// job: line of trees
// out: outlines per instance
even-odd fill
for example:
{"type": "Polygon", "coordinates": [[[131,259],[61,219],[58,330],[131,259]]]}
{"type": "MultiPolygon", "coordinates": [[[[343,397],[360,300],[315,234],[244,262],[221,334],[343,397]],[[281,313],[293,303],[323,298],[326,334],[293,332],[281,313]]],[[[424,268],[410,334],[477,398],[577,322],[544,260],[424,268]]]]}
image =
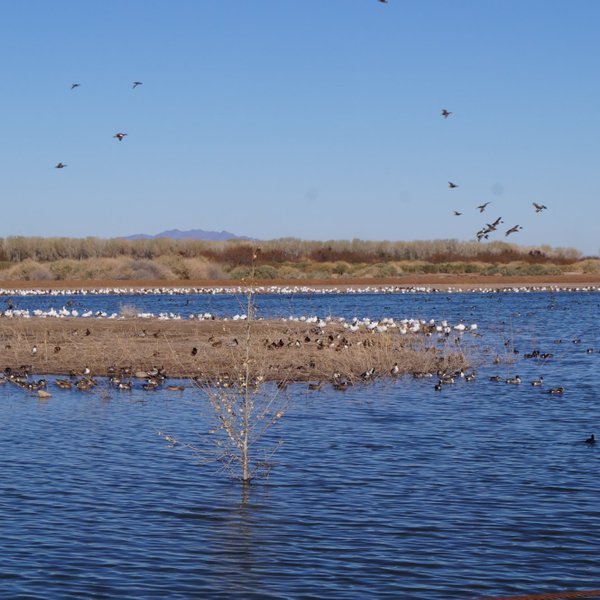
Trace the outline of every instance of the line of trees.
{"type": "MultiPolygon", "coordinates": [[[[499,241],[484,243],[453,240],[411,241],[375,241],[359,240],[307,241],[294,238],[284,238],[260,242],[261,252],[257,264],[271,264],[298,263],[304,261],[320,262],[377,263],[392,261],[421,260],[433,263],[442,263],[456,261],[473,261],[503,263],[522,261],[534,264],[548,262],[556,264],[570,264],[581,259],[581,252],[572,248],[554,248],[547,246],[526,247],[499,241]]],[[[95,258],[116,258],[123,257],[152,260],[163,256],[176,256],[186,258],[203,258],[209,261],[232,266],[248,265],[249,248],[257,242],[242,240],[217,241],[185,240],[162,238],[142,240],[128,240],[117,238],[104,239],[95,237],[77,238],[59,237],[55,238],[13,236],[0,239],[0,261],[6,263],[18,263],[28,259],[39,262],[51,262],[65,259],[80,260],[95,258]]]]}

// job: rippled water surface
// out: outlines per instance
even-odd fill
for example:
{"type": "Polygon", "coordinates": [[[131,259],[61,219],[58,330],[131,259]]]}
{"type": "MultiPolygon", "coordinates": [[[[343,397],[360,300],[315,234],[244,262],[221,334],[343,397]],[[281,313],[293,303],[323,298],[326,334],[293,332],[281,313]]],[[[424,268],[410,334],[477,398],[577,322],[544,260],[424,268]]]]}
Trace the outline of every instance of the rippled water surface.
{"type": "MultiPolygon", "coordinates": [[[[208,402],[200,391],[189,388],[182,392],[83,393],[52,388],[53,397],[44,402],[9,384],[0,387],[0,540],[0,598],[466,598],[600,588],[600,447],[582,443],[593,431],[600,437],[598,392],[600,357],[597,293],[534,294],[358,296],[274,297],[259,299],[264,314],[322,314],[435,318],[478,323],[484,357],[474,382],[460,381],[436,393],[433,380],[404,379],[336,392],[324,386],[320,392],[309,392],[304,385],[291,386],[289,411],[269,435],[284,441],[269,479],[252,484],[247,491],[212,465],[200,465],[181,444],[171,447],[157,431],[168,432],[182,440],[208,445],[212,423],[208,402]],[[522,385],[489,382],[493,374],[523,377],[522,385]],[[522,357],[536,347],[555,356],[544,361],[522,357]],[[543,375],[546,386],[537,389],[528,382],[543,375]],[[553,386],[565,386],[562,397],[546,393],[553,386]],[[492,364],[494,354],[502,355],[503,364],[492,364]]],[[[178,306],[206,310],[203,297],[177,298],[178,306]]],[[[222,312],[236,312],[234,298],[224,298],[222,312]]],[[[115,298],[98,298],[98,304],[123,301],[115,298]]],[[[25,299],[38,307],[40,299],[25,299]]]]}

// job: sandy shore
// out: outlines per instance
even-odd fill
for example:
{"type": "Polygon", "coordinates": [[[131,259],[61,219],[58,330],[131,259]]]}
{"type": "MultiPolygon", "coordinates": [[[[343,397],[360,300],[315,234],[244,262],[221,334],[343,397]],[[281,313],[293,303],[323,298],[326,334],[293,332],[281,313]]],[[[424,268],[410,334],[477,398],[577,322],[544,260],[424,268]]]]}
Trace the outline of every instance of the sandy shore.
{"type": "MultiPolygon", "coordinates": [[[[442,274],[409,275],[391,278],[362,278],[310,279],[282,280],[278,279],[256,280],[253,285],[260,287],[282,286],[287,287],[300,286],[314,288],[334,288],[341,289],[363,287],[383,287],[394,286],[411,288],[416,287],[427,287],[441,290],[451,288],[474,289],[482,288],[500,289],[510,287],[562,287],[566,288],[585,287],[600,287],[600,275],[572,273],[552,276],[525,276],[521,277],[509,276],[454,275],[442,274]]],[[[249,282],[241,280],[179,280],[97,280],[37,281],[0,281],[0,292],[8,290],[71,290],[75,289],[90,290],[111,288],[118,289],[211,288],[247,286],[249,282]]]]}

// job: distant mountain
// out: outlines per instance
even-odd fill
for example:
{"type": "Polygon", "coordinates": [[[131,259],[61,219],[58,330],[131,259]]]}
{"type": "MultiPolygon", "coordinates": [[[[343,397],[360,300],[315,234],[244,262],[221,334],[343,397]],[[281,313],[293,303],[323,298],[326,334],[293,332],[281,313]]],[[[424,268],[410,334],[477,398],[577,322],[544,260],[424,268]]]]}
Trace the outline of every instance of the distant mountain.
{"type": "Polygon", "coordinates": [[[219,241],[235,239],[244,240],[250,240],[254,239],[246,236],[241,236],[225,231],[218,232],[212,231],[208,231],[197,229],[183,231],[176,229],[162,232],[154,235],[144,234],[136,234],[124,237],[121,239],[132,240],[138,240],[162,238],[199,240],[214,241],[219,241]]]}

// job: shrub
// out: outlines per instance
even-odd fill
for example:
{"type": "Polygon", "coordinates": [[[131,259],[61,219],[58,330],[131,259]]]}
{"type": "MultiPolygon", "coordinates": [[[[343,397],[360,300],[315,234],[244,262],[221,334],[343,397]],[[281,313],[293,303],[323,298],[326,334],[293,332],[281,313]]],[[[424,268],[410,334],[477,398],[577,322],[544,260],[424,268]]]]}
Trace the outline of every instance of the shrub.
{"type": "Polygon", "coordinates": [[[52,279],[52,275],[48,268],[30,259],[28,259],[8,269],[3,270],[0,277],[5,280],[20,280],[33,281],[50,280],[52,279]]]}

